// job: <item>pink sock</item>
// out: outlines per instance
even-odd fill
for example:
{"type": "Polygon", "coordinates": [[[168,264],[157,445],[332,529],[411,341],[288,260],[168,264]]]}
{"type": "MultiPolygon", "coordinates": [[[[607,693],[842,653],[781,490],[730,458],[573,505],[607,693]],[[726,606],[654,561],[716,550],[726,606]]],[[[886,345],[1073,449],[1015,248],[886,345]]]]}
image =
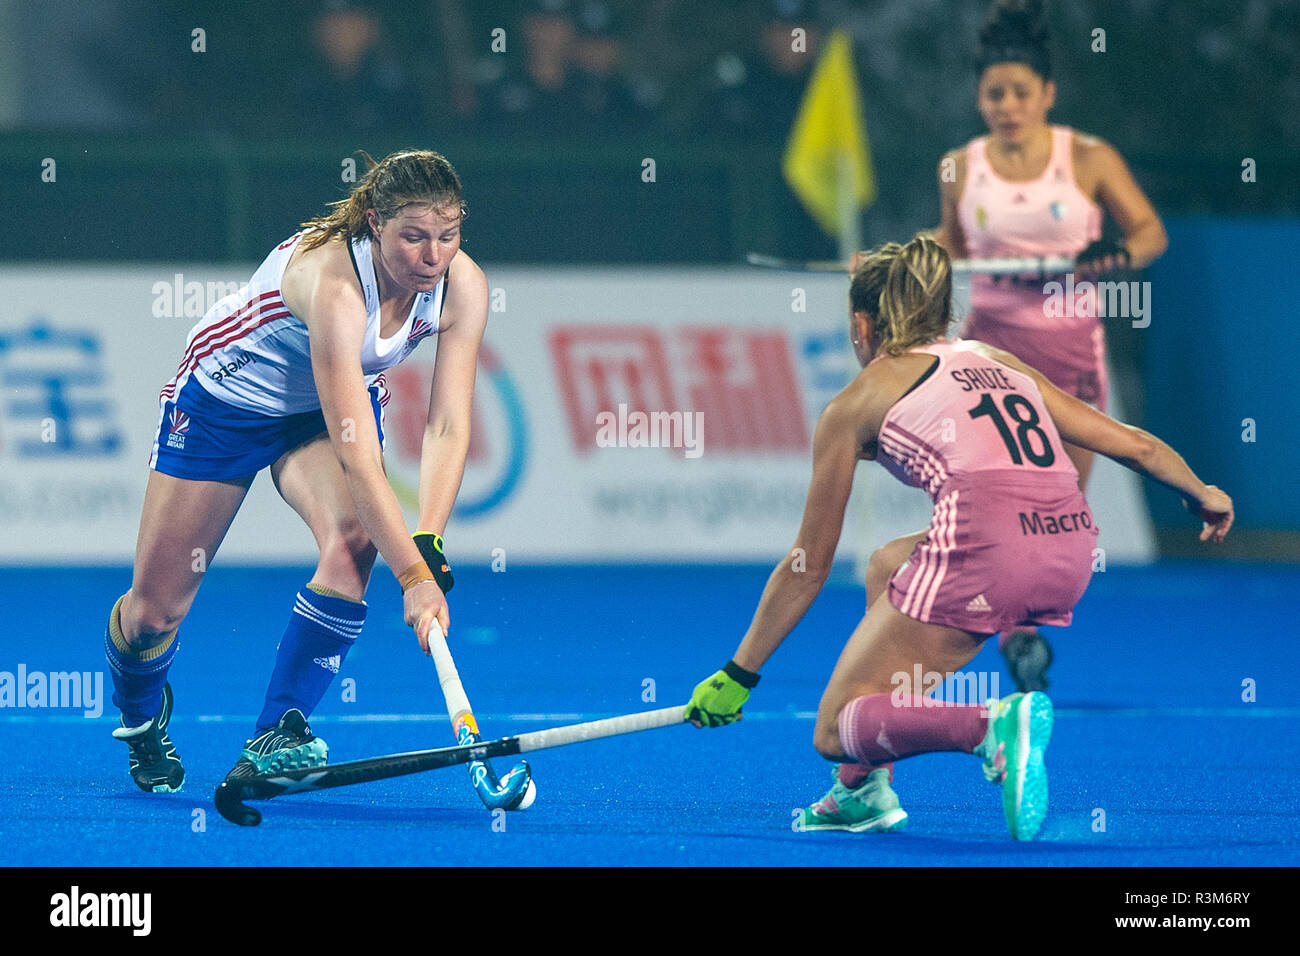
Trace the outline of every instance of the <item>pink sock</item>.
{"type": "Polygon", "coordinates": [[[883,767],[889,770],[889,782],[892,783],[893,771],[893,762],[876,765],[865,763],[851,763],[847,762],[839,765],[838,778],[843,785],[851,790],[860,787],[872,771],[883,767]]]}
{"type": "Polygon", "coordinates": [[[914,695],[904,698],[905,706],[896,705],[891,694],[882,693],[855,698],[841,711],[838,722],[841,745],[849,756],[861,763],[881,764],[919,754],[940,751],[957,751],[971,753],[984,738],[987,727],[987,713],[978,705],[952,706],[914,695]]]}

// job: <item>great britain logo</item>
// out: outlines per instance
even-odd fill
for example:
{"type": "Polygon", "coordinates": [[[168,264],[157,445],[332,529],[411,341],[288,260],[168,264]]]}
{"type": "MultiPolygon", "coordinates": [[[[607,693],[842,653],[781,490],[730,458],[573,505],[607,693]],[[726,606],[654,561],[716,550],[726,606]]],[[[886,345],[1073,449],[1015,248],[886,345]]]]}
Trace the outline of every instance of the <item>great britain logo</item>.
{"type": "Polygon", "coordinates": [[[433,332],[434,328],[431,322],[425,317],[418,317],[414,323],[408,335],[408,344],[413,345],[433,332]]]}
{"type": "Polygon", "coordinates": [[[184,450],[186,437],[190,427],[190,416],[174,406],[169,416],[169,434],[167,440],[167,447],[179,450],[184,450]]]}

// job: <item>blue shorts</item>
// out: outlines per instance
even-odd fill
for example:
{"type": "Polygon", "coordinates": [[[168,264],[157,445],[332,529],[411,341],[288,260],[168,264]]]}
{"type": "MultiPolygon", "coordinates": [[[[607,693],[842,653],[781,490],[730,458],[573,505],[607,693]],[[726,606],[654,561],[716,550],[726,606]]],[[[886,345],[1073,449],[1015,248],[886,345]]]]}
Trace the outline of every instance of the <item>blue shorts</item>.
{"type": "MultiPolygon", "coordinates": [[[[192,377],[182,388],[176,399],[162,402],[158,432],[149,463],[151,468],[174,477],[195,480],[226,481],[252,476],[285,454],[327,431],[321,409],[278,417],[260,414],[235,407],[212,396],[192,377]]],[[[382,385],[371,384],[369,391],[381,448],[384,444],[384,417],[381,399],[382,385]]]]}

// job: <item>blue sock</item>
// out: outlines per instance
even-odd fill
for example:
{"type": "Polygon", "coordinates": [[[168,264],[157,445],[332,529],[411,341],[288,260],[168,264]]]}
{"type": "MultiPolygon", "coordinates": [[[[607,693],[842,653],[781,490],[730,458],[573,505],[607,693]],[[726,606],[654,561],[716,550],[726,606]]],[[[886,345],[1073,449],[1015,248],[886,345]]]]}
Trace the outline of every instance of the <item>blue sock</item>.
{"type": "Polygon", "coordinates": [[[286,711],[295,707],[308,717],[320,701],[360,632],[365,619],[366,604],[339,597],[324,595],[305,587],[297,593],[293,612],[278,648],[275,667],[267,690],[265,704],[257,723],[257,733],[275,726],[286,711]]]}
{"type": "Polygon", "coordinates": [[[120,627],[120,607],[123,599],[119,599],[112,610],[105,636],[105,651],[114,688],[112,700],[121,712],[125,727],[137,727],[153,719],[161,708],[162,690],[178,645],[174,634],[157,647],[148,650],[139,655],[129,649],[120,627]]]}

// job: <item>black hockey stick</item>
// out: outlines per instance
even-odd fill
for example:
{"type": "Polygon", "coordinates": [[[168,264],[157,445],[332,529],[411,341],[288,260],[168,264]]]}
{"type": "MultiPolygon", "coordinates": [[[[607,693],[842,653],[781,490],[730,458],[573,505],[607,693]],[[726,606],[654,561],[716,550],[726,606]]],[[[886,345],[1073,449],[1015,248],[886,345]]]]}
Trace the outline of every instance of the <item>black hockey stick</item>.
{"type": "Polygon", "coordinates": [[[261,820],[261,812],[245,804],[245,800],[265,800],[289,793],[304,792],[363,783],[478,761],[634,732],[676,725],[685,722],[685,704],[673,707],[536,731],[474,744],[396,754],[325,766],[280,771],[223,781],[215,790],[214,801],[219,812],[226,820],[241,826],[257,826],[261,820]]]}

